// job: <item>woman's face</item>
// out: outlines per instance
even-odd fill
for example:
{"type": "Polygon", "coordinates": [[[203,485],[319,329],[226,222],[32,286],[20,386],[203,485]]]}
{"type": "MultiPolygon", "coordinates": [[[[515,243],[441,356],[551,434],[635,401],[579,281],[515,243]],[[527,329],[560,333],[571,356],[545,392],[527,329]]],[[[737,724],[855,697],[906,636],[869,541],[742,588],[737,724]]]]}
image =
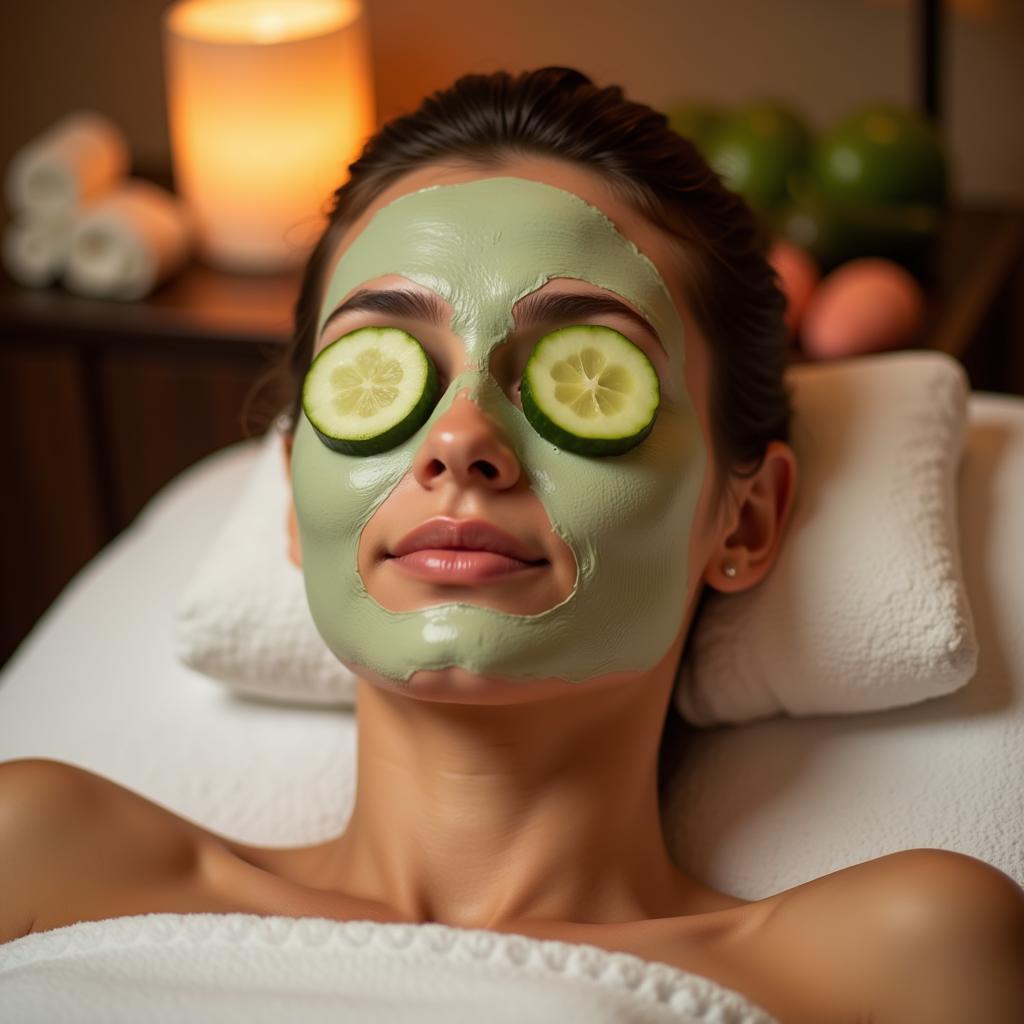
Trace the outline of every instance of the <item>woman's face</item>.
{"type": "Polygon", "coordinates": [[[440,694],[447,683],[464,692],[469,679],[501,679],[513,685],[554,679],[575,682],[623,671],[646,671],[659,662],[688,622],[712,536],[706,504],[711,488],[706,399],[707,353],[681,297],[675,242],[612,195],[601,177],[559,161],[525,156],[488,171],[433,165],[407,175],[386,190],[344,234],[328,273],[316,352],[361,326],[398,326],[420,341],[438,369],[443,395],[427,421],[409,440],[378,456],[348,456],[326,448],[304,419],[296,432],[292,471],[307,591],[315,622],[336,655],[364,677],[440,694]],[[564,452],[538,436],[522,414],[518,380],[534,345],[546,332],[576,323],[603,324],[618,330],[646,353],[659,376],[662,398],[654,430],[640,445],[621,456],[596,458],[564,452]],[[438,307],[434,317],[420,304],[381,310],[381,299],[366,301],[370,292],[411,293],[438,307]],[[504,535],[516,557],[489,552],[488,526],[504,535]],[[404,538],[431,521],[441,532],[416,544],[404,538]]]}

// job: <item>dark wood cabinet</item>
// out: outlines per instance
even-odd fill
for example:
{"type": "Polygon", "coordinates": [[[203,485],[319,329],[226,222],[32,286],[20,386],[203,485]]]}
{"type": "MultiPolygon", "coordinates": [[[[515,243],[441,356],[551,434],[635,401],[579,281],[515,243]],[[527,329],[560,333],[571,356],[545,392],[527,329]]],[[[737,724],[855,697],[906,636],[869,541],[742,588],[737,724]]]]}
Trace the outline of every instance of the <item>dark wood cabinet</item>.
{"type": "Polygon", "coordinates": [[[4,281],[0,286],[0,425],[3,439],[4,499],[0,504],[3,599],[0,608],[0,661],[4,660],[72,575],[124,527],[165,483],[203,456],[261,430],[290,397],[271,371],[286,353],[299,276],[246,278],[224,275],[195,265],[145,302],[127,304],[81,299],[56,288],[31,292],[4,281]]]}
{"type": "MultiPolygon", "coordinates": [[[[57,288],[32,291],[0,279],[0,426],[2,430],[4,495],[0,515],[3,599],[0,609],[0,662],[5,659],[73,574],[127,524],[164,484],[202,456],[257,432],[293,397],[272,380],[254,390],[286,352],[299,276],[237,278],[194,265],[147,300],[129,304],[82,299],[57,288]]],[[[955,210],[949,217],[936,256],[924,342],[964,361],[975,388],[1024,394],[1024,292],[1023,288],[1024,212],[992,209],[955,210]]]]}

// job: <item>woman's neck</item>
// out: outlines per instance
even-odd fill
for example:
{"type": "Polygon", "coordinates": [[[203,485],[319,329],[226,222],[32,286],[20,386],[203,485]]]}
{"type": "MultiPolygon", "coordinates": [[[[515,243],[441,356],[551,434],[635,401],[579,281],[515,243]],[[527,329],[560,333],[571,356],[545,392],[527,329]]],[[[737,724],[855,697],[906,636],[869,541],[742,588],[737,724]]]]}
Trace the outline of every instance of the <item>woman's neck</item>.
{"type": "Polygon", "coordinates": [[[330,887],[383,904],[401,920],[495,929],[517,921],[619,922],[677,915],[706,908],[708,889],[686,878],[671,862],[661,831],[657,792],[657,753],[680,646],[678,640],[659,665],[643,675],[569,685],[551,699],[501,705],[455,704],[414,698],[362,682],[358,702],[359,754],[355,807],[346,832],[339,837],[329,859],[330,887]]]}

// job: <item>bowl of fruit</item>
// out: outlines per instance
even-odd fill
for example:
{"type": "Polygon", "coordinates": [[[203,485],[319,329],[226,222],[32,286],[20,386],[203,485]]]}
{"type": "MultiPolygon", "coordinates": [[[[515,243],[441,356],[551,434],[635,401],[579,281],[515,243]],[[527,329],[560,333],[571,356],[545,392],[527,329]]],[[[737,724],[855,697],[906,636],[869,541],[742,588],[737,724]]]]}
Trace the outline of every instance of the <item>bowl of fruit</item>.
{"type": "Polygon", "coordinates": [[[888,103],[871,103],[853,110],[819,133],[798,108],[783,101],[762,99],[731,108],[704,102],[680,101],[666,111],[672,129],[691,139],[724,183],[745,198],[760,221],[769,245],[769,255],[787,299],[786,325],[794,342],[811,358],[833,358],[917,344],[925,312],[924,285],[929,279],[950,192],[949,164],[936,126],[915,111],[888,103]]]}

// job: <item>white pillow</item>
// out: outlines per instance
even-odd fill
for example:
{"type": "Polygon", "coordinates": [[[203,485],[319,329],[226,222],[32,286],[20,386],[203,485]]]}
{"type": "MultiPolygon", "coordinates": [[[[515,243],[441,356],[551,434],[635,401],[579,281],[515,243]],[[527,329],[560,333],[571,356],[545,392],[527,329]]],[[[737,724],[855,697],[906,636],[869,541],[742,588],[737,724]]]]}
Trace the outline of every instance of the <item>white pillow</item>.
{"type": "Polygon", "coordinates": [[[355,704],[356,677],[334,657],[317,632],[307,605],[302,572],[289,560],[287,520],[289,488],[279,430],[273,426],[267,433],[252,473],[178,604],[175,634],[176,654],[184,664],[250,696],[320,705],[355,704]]]}
{"type": "MultiPolygon", "coordinates": [[[[800,466],[797,504],[775,567],[755,589],[732,596],[708,591],[689,640],[675,700],[679,712],[693,724],[708,725],[774,716],[861,712],[910,704],[958,689],[974,675],[978,651],[960,563],[954,484],[964,444],[968,383],[959,363],[936,352],[902,352],[788,369],[786,378],[794,388],[792,443],[800,466]]],[[[287,558],[287,484],[279,436],[271,430],[247,486],[178,605],[177,652],[183,663],[247,695],[298,703],[354,704],[356,678],[326,649],[307,610],[301,573],[287,558]]]]}
{"type": "Polygon", "coordinates": [[[794,387],[791,441],[798,463],[798,498],[779,557],[768,576],[755,589],[731,595],[710,591],[690,638],[674,700],[680,713],[696,726],[744,722],[784,712],[792,716],[863,712],[910,704],[957,690],[975,674],[978,651],[961,565],[957,518],[956,479],[964,448],[968,383],[961,365],[949,357],[935,352],[902,352],[825,364],[791,367],[786,376],[794,387]]]}

